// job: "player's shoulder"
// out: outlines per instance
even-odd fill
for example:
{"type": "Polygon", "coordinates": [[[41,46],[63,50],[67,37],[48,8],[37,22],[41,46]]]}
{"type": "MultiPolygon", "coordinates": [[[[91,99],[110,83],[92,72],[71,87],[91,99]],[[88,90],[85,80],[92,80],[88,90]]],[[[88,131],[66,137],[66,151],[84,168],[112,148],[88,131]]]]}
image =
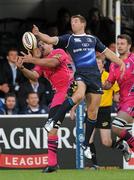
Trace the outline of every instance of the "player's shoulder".
{"type": "Polygon", "coordinates": [[[59,48],[57,49],[55,49],[51,52],[54,54],[66,54],[66,53],[63,49],[59,48]]]}
{"type": "Polygon", "coordinates": [[[113,62],[110,64],[110,68],[114,68],[115,69],[119,67],[119,65],[113,62]]]}
{"type": "Polygon", "coordinates": [[[119,65],[113,62],[110,64],[110,69],[109,67],[110,71],[108,71],[111,72],[111,71],[114,72],[118,69],[119,69],[119,65]]]}
{"type": "Polygon", "coordinates": [[[68,39],[73,35],[71,34],[64,34],[57,37],[60,39],[68,39]]]}
{"type": "Polygon", "coordinates": [[[99,38],[95,36],[90,34],[86,34],[86,36],[89,40],[90,42],[90,40],[96,43],[98,43],[96,42],[100,39],[99,38]]]}
{"type": "Polygon", "coordinates": [[[134,53],[130,53],[129,58],[130,59],[134,62],[134,53]]]}
{"type": "Polygon", "coordinates": [[[52,56],[55,57],[59,58],[64,57],[64,58],[69,56],[67,54],[63,49],[57,48],[59,49],[54,49],[51,53],[52,56]]]}
{"type": "Polygon", "coordinates": [[[108,77],[109,73],[108,72],[104,70],[102,74],[104,77],[108,77]]]}
{"type": "Polygon", "coordinates": [[[108,72],[104,70],[101,76],[102,80],[103,81],[104,81],[108,78],[109,74],[108,72]]]}
{"type": "Polygon", "coordinates": [[[96,39],[96,36],[90,34],[86,34],[87,37],[91,38],[96,39]]]}

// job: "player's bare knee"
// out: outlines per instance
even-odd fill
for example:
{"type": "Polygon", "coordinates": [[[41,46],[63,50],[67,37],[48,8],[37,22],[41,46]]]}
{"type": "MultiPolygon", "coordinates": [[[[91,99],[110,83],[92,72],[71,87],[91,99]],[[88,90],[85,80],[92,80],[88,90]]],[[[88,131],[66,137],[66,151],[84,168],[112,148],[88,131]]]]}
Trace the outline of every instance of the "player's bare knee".
{"type": "Polygon", "coordinates": [[[79,94],[73,96],[72,98],[75,103],[79,103],[84,97],[84,94],[83,93],[79,93],[79,94]]]}
{"type": "Polygon", "coordinates": [[[97,111],[93,109],[90,109],[88,112],[88,118],[91,119],[97,119],[97,111]]]}

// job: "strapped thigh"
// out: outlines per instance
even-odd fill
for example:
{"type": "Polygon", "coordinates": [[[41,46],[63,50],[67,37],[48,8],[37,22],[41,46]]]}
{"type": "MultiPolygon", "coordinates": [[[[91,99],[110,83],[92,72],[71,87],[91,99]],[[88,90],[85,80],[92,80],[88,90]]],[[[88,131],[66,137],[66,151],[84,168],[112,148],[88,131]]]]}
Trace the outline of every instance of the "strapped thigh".
{"type": "Polygon", "coordinates": [[[124,120],[124,119],[117,117],[116,116],[112,122],[112,126],[119,128],[121,128],[121,129],[125,127],[127,125],[127,121],[124,120]]]}

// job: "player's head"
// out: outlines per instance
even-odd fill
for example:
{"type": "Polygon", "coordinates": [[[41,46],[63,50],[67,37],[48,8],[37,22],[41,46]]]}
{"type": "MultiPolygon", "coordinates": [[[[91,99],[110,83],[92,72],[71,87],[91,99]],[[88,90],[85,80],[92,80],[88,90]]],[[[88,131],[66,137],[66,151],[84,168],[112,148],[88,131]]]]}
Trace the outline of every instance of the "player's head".
{"type": "Polygon", "coordinates": [[[39,98],[37,93],[35,92],[31,92],[28,94],[27,101],[26,99],[28,106],[33,107],[38,107],[39,103],[39,98]]]}
{"type": "Polygon", "coordinates": [[[5,98],[5,104],[7,109],[9,110],[13,110],[15,108],[16,104],[16,98],[15,94],[12,93],[8,93],[5,98]]]}
{"type": "Polygon", "coordinates": [[[125,54],[129,52],[132,44],[132,41],[130,36],[126,34],[122,34],[118,36],[117,39],[117,49],[119,54],[121,55],[125,54]]]}
{"type": "Polygon", "coordinates": [[[53,46],[52,44],[47,44],[42,41],[39,41],[38,43],[38,47],[40,50],[42,54],[42,56],[48,56],[46,55],[50,54],[51,50],[52,52],[53,46]]]}
{"type": "Polygon", "coordinates": [[[85,17],[84,17],[81,15],[75,15],[71,17],[71,23],[72,31],[76,34],[80,32],[84,32],[86,27],[86,21],[85,17]]]}
{"type": "Polygon", "coordinates": [[[7,54],[7,60],[10,62],[15,63],[18,56],[18,52],[17,49],[13,48],[11,50],[10,48],[7,54]]]}

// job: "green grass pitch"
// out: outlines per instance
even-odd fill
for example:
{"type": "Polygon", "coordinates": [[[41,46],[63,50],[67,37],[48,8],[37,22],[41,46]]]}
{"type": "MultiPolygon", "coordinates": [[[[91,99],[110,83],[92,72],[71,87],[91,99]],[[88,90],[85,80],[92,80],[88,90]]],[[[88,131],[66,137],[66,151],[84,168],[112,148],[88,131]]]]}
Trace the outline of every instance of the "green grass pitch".
{"type": "Polygon", "coordinates": [[[134,180],[134,170],[96,170],[59,170],[56,172],[49,174],[47,174],[41,173],[41,170],[0,170],[0,180],[134,180]]]}

